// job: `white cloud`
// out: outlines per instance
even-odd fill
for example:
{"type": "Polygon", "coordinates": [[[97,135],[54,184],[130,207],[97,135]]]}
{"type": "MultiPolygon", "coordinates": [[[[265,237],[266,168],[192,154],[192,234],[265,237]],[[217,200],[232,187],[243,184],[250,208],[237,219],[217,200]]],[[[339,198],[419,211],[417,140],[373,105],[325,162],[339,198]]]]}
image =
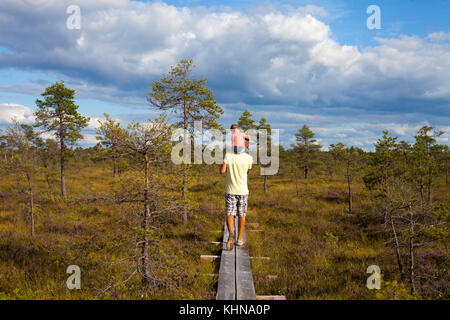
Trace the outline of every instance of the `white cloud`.
{"type": "MultiPolygon", "coordinates": [[[[0,19],[0,28],[10,31],[0,35],[0,42],[15,52],[26,53],[22,55],[0,55],[0,65],[4,66],[49,68],[80,79],[90,85],[80,86],[80,91],[87,90],[92,84],[120,88],[123,95],[134,95],[130,87],[145,94],[151,80],[164,74],[181,58],[194,57],[199,73],[207,76],[211,85],[219,88],[216,92],[222,100],[239,99],[251,102],[255,99],[275,99],[286,102],[329,105],[340,103],[360,104],[371,100],[382,101],[411,98],[432,99],[450,99],[450,51],[447,44],[426,41],[448,39],[448,33],[432,33],[425,39],[416,36],[387,39],[378,39],[379,45],[361,50],[354,46],[344,45],[331,38],[330,26],[319,20],[327,13],[322,7],[307,6],[280,12],[275,8],[247,13],[231,9],[179,8],[160,2],[143,3],[125,0],[109,1],[77,1],[82,8],[82,25],[80,31],[68,30],[64,23],[67,16],[60,13],[71,1],[46,1],[43,7],[29,1],[25,7],[16,1],[3,0],[0,9],[9,19],[0,19]],[[28,28],[26,34],[20,25],[26,23],[28,28]],[[36,14],[29,18],[31,11],[36,14]],[[41,34],[47,34],[44,40],[41,34]]],[[[120,99],[120,93],[113,98],[120,99]]]]}
{"type": "Polygon", "coordinates": [[[309,14],[295,14],[288,16],[282,13],[270,13],[262,16],[262,21],[267,29],[269,35],[275,39],[280,40],[306,42],[311,42],[315,43],[323,41],[328,38],[330,30],[329,26],[326,25],[309,14]]]}
{"type": "Polygon", "coordinates": [[[408,129],[410,129],[410,127],[406,124],[394,124],[389,126],[388,129],[399,135],[405,135],[408,129]]]}
{"type": "Polygon", "coordinates": [[[298,12],[304,13],[308,13],[316,17],[328,17],[329,15],[329,14],[324,8],[313,5],[306,5],[306,6],[298,8],[297,9],[298,12]]]}
{"type": "Polygon", "coordinates": [[[10,103],[6,103],[4,104],[0,104],[0,124],[8,124],[12,123],[13,118],[19,122],[28,124],[34,122],[33,110],[23,105],[10,103]]]}
{"type": "Polygon", "coordinates": [[[95,117],[90,117],[87,128],[90,129],[94,129],[94,130],[100,127],[99,119],[101,121],[105,120],[104,119],[104,116],[103,118],[95,117]]]}
{"type": "MultiPolygon", "coordinates": [[[[152,81],[164,75],[179,59],[193,57],[197,66],[196,74],[206,76],[221,105],[241,103],[267,117],[269,122],[290,130],[283,133],[287,142],[303,123],[309,124],[324,141],[332,143],[347,137],[350,145],[350,137],[358,135],[358,143],[371,142],[385,128],[400,136],[413,134],[415,125],[425,119],[444,122],[449,118],[441,113],[450,105],[450,53],[447,33],[435,32],[424,38],[416,36],[399,36],[395,38],[379,38],[375,46],[362,49],[341,43],[332,37],[332,29],[320,19],[329,14],[322,8],[310,5],[281,11],[272,7],[246,12],[231,9],[179,8],[160,2],[145,3],[126,0],[76,1],[82,9],[82,30],[67,30],[65,22],[67,15],[64,10],[72,1],[51,0],[25,3],[12,0],[2,0],[0,4],[0,29],[9,31],[0,34],[0,43],[14,54],[0,53],[0,68],[8,67],[44,70],[66,79],[70,87],[76,89],[77,98],[89,98],[133,104],[145,104],[144,97],[152,81]]],[[[23,84],[16,86],[0,86],[1,91],[25,92],[36,95],[42,92],[44,85],[23,84]]],[[[91,131],[99,125],[94,117],[89,124],[91,131]]],[[[7,112],[0,111],[0,121],[6,122],[7,112]]],[[[23,111],[22,116],[26,121],[31,121],[31,114],[23,111]]],[[[17,107],[14,112],[22,115],[17,107]]]]}
{"type": "Polygon", "coordinates": [[[100,141],[96,139],[97,134],[89,134],[83,133],[83,140],[80,141],[79,144],[92,145],[94,145],[98,143],[100,141]]]}
{"type": "Polygon", "coordinates": [[[428,38],[432,40],[433,41],[450,41],[450,33],[446,32],[433,32],[428,35],[428,38]]]}

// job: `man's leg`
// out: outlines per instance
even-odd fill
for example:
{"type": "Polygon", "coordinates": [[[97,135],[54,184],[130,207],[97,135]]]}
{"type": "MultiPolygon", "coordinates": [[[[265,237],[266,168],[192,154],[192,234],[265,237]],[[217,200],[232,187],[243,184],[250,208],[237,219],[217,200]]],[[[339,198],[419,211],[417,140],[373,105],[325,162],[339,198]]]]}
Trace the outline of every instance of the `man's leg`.
{"type": "Polygon", "coordinates": [[[238,209],[237,210],[239,217],[238,236],[237,242],[241,242],[242,241],[243,231],[244,233],[245,224],[246,218],[245,220],[247,208],[248,196],[244,195],[239,197],[238,209]]]}
{"type": "Polygon", "coordinates": [[[243,233],[245,226],[246,217],[244,215],[243,217],[239,217],[238,235],[238,241],[241,241],[242,239],[243,233]]]}
{"type": "Polygon", "coordinates": [[[236,214],[236,199],[233,195],[225,194],[225,198],[226,214],[227,218],[226,218],[228,230],[229,230],[229,238],[228,238],[226,246],[227,250],[231,250],[233,249],[234,239],[234,217],[236,214]]]}
{"type": "Polygon", "coordinates": [[[234,216],[230,215],[227,215],[227,224],[228,230],[230,234],[234,232],[234,216]]]}
{"type": "Polygon", "coordinates": [[[227,226],[229,231],[229,235],[226,246],[227,250],[231,250],[233,249],[234,239],[234,216],[227,215],[227,226]]]}

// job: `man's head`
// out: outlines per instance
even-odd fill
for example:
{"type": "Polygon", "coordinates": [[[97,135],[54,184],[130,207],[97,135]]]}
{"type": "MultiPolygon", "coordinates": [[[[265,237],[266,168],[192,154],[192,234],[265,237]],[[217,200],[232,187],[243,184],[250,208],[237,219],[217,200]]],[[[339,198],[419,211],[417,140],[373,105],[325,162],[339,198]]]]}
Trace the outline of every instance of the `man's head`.
{"type": "Polygon", "coordinates": [[[238,125],[236,124],[232,124],[230,128],[230,129],[234,131],[235,129],[239,129],[238,125]]]}

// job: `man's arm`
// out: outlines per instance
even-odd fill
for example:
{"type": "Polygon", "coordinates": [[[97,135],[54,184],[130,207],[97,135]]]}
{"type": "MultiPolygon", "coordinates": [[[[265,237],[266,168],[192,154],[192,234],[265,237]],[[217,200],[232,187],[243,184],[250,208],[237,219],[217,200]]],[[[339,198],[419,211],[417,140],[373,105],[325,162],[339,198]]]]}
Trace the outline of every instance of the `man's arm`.
{"type": "Polygon", "coordinates": [[[220,174],[223,175],[226,173],[227,167],[226,163],[223,163],[220,168],[220,174]]]}

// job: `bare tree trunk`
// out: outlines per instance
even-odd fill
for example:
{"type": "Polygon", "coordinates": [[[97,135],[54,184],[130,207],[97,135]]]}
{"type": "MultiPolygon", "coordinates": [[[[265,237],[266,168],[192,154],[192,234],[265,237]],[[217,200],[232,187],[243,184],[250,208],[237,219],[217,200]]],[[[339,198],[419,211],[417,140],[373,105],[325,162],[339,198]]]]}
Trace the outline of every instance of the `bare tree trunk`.
{"type": "Polygon", "coordinates": [[[304,178],[307,179],[308,177],[308,167],[307,163],[304,167],[304,178]]]}
{"type": "Polygon", "coordinates": [[[413,211],[412,213],[411,207],[409,207],[410,217],[410,230],[411,234],[409,238],[409,252],[410,256],[409,275],[410,289],[412,294],[416,293],[415,292],[415,285],[414,280],[415,276],[414,269],[414,228],[413,211]]]}
{"type": "Polygon", "coordinates": [[[388,221],[387,208],[382,208],[383,211],[384,225],[386,228],[388,221]]]}
{"type": "Polygon", "coordinates": [[[395,242],[395,246],[397,261],[400,273],[402,278],[404,277],[403,265],[401,259],[400,248],[398,239],[394,222],[392,217],[390,217],[391,227],[394,237],[395,242]]]}
{"type": "Polygon", "coordinates": [[[60,156],[61,184],[61,193],[64,198],[67,194],[66,190],[65,177],[65,147],[63,131],[63,127],[61,117],[60,119],[60,126],[59,130],[60,136],[60,156]]]}
{"type": "Polygon", "coordinates": [[[388,171],[387,167],[385,167],[384,172],[384,180],[383,185],[384,183],[384,188],[385,204],[386,207],[384,209],[384,224],[386,227],[388,218],[387,216],[388,210],[387,208],[389,200],[389,194],[388,175],[388,171]]]}
{"type": "Polygon", "coordinates": [[[349,213],[352,213],[352,204],[353,200],[352,195],[351,181],[350,168],[348,163],[347,165],[347,174],[348,192],[348,205],[349,213]]]}
{"type": "Polygon", "coordinates": [[[29,188],[30,204],[30,226],[31,236],[34,237],[35,233],[35,224],[34,205],[34,194],[31,182],[31,178],[29,174],[26,174],[29,188]]]}
{"type": "Polygon", "coordinates": [[[116,158],[114,155],[113,160],[113,178],[117,177],[116,176],[116,158]]]}
{"type": "Polygon", "coordinates": [[[413,240],[413,236],[410,236],[409,242],[410,260],[409,275],[410,289],[412,294],[416,293],[415,292],[415,285],[414,280],[415,276],[414,269],[414,250],[413,248],[414,244],[413,240]]]}
{"type": "MultiPolygon", "coordinates": [[[[186,165],[183,161],[183,181],[182,194],[182,198],[184,203],[183,214],[183,223],[187,225],[188,219],[188,213],[186,201],[186,195],[187,175],[187,170],[186,165]]],[[[184,136],[184,142],[186,145],[187,141],[187,132],[186,132],[188,128],[187,111],[187,102],[185,98],[184,103],[184,131],[185,129],[184,136]]],[[[184,148],[184,152],[186,152],[186,148],[184,148]]],[[[188,157],[191,157],[190,153],[188,157]]]]}
{"type": "Polygon", "coordinates": [[[264,175],[264,193],[268,192],[267,191],[267,175],[264,175]]]}
{"type": "Polygon", "coordinates": [[[66,191],[65,178],[65,158],[62,151],[61,156],[61,162],[60,160],[61,168],[61,193],[63,197],[66,197],[67,193],[66,191]]]}
{"type": "Polygon", "coordinates": [[[425,210],[425,203],[424,186],[423,178],[424,177],[420,176],[419,185],[420,194],[421,202],[422,211],[424,214],[425,210]]]}
{"type": "Polygon", "coordinates": [[[142,273],[141,277],[143,285],[148,286],[150,282],[149,271],[149,259],[148,250],[149,240],[147,232],[150,226],[150,218],[149,195],[149,161],[148,154],[145,154],[145,177],[144,200],[144,214],[142,222],[142,228],[144,233],[142,247],[142,273]]]}
{"type": "Polygon", "coordinates": [[[431,208],[432,202],[432,188],[431,184],[432,184],[431,170],[430,168],[428,173],[427,192],[427,198],[428,204],[431,208]]]}
{"type": "Polygon", "coordinates": [[[34,194],[32,190],[31,189],[30,202],[30,209],[31,227],[31,236],[34,237],[35,233],[35,225],[34,202],[34,194]]]}
{"type": "Polygon", "coordinates": [[[182,198],[184,203],[183,212],[183,223],[186,224],[187,224],[188,220],[187,204],[185,203],[186,199],[186,195],[187,173],[186,166],[187,165],[183,164],[183,181],[182,194],[182,198]]]}
{"type": "Polygon", "coordinates": [[[46,176],[46,182],[49,188],[51,188],[51,184],[49,179],[49,175],[47,172],[45,176],[46,176]]]}
{"type": "Polygon", "coordinates": [[[432,203],[430,202],[432,201],[431,197],[432,191],[431,192],[432,186],[432,170],[431,166],[432,158],[430,147],[431,146],[427,145],[427,167],[428,171],[427,180],[427,200],[428,206],[431,206],[432,203]]]}
{"type": "Polygon", "coordinates": [[[347,175],[348,191],[348,205],[349,213],[352,213],[352,204],[353,200],[352,196],[351,179],[350,175],[347,175]]]}
{"type": "Polygon", "coordinates": [[[297,169],[294,169],[295,179],[296,190],[296,194],[297,198],[299,196],[298,187],[298,180],[297,173],[297,169]]]}

